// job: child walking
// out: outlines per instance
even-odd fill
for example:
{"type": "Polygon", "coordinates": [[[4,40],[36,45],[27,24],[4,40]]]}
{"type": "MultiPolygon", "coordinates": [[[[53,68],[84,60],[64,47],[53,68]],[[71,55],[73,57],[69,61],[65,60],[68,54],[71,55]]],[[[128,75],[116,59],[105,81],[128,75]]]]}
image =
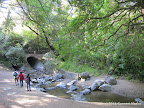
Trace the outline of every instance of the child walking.
{"type": "Polygon", "coordinates": [[[23,71],[21,69],[19,76],[18,74],[18,79],[20,79],[20,86],[23,87],[24,74],[22,73],[23,71]]]}
{"type": "Polygon", "coordinates": [[[16,86],[19,85],[18,80],[18,72],[15,70],[13,73],[14,78],[16,86]]]}
{"type": "Polygon", "coordinates": [[[29,74],[28,74],[25,80],[27,84],[27,91],[31,91],[30,82],[31,80],[29,74]]]}

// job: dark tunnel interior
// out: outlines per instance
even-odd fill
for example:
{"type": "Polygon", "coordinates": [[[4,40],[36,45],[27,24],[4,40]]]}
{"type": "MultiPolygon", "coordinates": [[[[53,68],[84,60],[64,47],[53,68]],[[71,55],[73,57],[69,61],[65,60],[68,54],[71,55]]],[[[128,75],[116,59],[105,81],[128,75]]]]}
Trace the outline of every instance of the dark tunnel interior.
{"type": "Polygon", "coordinates": [[[32,68],[37,70],[41,70],[41,72],[44,68],[44,66],[41,61],[37,58],[30,56],[32,57],[28,57],[27,60],[27,61],[32,68]]]}

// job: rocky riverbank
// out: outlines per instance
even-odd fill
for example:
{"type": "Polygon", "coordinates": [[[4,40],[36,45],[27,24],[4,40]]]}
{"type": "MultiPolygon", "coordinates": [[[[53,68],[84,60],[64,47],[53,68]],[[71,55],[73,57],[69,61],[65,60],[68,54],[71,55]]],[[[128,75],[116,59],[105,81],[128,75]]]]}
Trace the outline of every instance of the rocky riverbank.
{"type": "MultiPolygon", "coordinates": [[[[125,97],[134,98],[144,99],[144,83],[133,82],[125,80],[117,79],[111,76],[104,75],[104,76],[95,77],[91,75],[87,72],[85,72],[82,74],[67,72],[63,70],[59,72],[52,74],[46,74],[46,72],[44,72],[33,70],[29,71],[25,72],[25,74],[30,73],[30,74],[32,78],[32,82],[35,83],[35,88],[40,88],[41,91],[45,92],[48,90],[56,89],[57,87],[62,88],[66,88],[67,85],[68,87],[68,91],[66,91],[66,94],[69,94],[69,92],[72,96],[73,97],[71,98],[76,97],[75,94],[79,94],[75,91],[78,89],[77,86],[84,88],[78,93],[84,95],[90,94],[91,92],[98,91],[108,92],[117,94],[125,97]],[[45,88],[45,86],[56,81],[57,85],[53,87],[49,87],[45,88]]],[[[80,98],[80,100],[84,100],[83,98],[80,98]]],[[[81,95],[79,96],[81,97],[81,95]]],[[[75,100],[77,100],[76,98],[75,100]]]]}

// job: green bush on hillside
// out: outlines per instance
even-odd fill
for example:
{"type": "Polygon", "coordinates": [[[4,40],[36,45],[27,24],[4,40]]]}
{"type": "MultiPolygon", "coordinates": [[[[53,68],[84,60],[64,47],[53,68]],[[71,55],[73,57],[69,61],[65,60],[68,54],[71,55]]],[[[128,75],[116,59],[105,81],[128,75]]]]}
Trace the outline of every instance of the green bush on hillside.
{"type": "Polygon", "coordinates": [[[111,65],[111,72],[113,69],[114,73],[114,74],[130,76],[132,79],[136,79],[143,80],[144,74],[144,69],[143,71],[144,67],[143,68],[144,64],[144,42],[142,38],[138,39],[135,39],[135,41],[130,43],[131,42],[128,42],[124,43],[124,42],[120,45],[118,46],[113,56],[114,57],[111,57],[112,64],[111,65]]]}
{"type": "Polygon", "coordinates": [[[19,47],[11,47],[5,55],[7,59],[9,62],[10,63],[14,66],[22,66],[26,61],[25,52],[24,54],[23,48],[19,47]]]}

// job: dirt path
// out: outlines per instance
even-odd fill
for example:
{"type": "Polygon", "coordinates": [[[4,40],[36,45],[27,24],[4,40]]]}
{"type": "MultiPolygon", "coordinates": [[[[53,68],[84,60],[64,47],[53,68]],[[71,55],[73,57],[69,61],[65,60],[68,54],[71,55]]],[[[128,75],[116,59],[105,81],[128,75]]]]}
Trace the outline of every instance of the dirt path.
{"type": "Polygon", "coordinates": [[[20,87],[15,85],[14,82],[13,75],[12,77],[12,72],[13,71],[4,69],[0,66],[0,108],[122,108],[143,108],[144,106],[140,105],[121,105],[123,104],[117,105],[112,105],[109,103],[100,103],[92,102],[94,103],[86,102],[79,102],[71,100],[64,99],[56,97],[53,96],[36,90],[32,88],[32,91],[27,92],[26,89],[26,85],[24,82],[24,87],[20,88],[20,87]]]}

